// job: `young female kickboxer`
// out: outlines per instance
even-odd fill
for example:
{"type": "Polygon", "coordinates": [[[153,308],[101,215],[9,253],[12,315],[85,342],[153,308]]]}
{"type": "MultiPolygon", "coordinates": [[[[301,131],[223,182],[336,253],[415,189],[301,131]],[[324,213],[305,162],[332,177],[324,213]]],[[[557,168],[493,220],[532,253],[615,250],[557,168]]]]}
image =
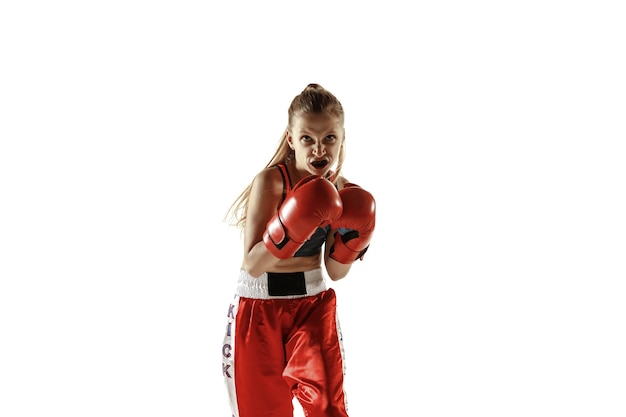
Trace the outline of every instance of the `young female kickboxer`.
{"type": "Polygon", "coordinates": [[[341,334],[336,314],[336,293],[325,285],[325,276],[337,281],[347,275],[353,262],[362,258],[369,247],[375,225],[375,200],[369,192],[345,179],[340,173],[345,155],[344,112],[341,104],[334,95],[319,85],[311,84],[293,99],[288,111],[288,124],[277,149],[269,164],[261,170],[233,204],[229,212],[244,232],[243,258],[235,298],[228,310],[228,321],[222,352],[223,372],[234,417],[293,417],[293,396],[298,399],[308,417],[348,417],[344,390],[344,364],[341,334]]]}

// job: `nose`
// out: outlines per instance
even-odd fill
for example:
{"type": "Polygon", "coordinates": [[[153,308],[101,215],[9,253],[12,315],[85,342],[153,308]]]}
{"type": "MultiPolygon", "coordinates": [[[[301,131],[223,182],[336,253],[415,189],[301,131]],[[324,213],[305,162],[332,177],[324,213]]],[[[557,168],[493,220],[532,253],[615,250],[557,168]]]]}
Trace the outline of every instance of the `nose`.
{"type": "Polygon", "coordinates": [[[326,153],[325,148],[322,142],[318,142],[313,148],[313,154],[316,156],[322,156],[326,153]]]}

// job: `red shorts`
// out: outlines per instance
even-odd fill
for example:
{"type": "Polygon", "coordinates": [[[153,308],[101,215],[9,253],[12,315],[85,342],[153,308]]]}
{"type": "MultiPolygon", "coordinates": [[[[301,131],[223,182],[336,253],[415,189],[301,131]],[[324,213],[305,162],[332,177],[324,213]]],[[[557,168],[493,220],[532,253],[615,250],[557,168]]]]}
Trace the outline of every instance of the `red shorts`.
{"type": "Polygon", "coordinates": [[[241,272],[236,296],[228,311],[228,323],[222,352],[223,372],[234,417],[293,417],[293,396],[298,399],[308,417],[347,417],[346,397],[343,389],[344,379],[344,356],[339,323],[336,312],[336,297],[333,289],[326,289],[321,269],[309,271],[276,278],[274,274],[264,274],[257,278],[250,277],[245,271],[241,272]]]}

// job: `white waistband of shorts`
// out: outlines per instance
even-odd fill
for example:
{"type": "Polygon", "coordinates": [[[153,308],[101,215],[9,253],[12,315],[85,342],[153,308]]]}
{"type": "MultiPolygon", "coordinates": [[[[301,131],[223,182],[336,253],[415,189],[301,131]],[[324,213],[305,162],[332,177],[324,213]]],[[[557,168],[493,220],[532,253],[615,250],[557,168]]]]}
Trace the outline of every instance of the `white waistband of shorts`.
{"type": "Polygon", "coordinates": [[[266,272],[256,278],[250,275],[245,270],[241,269],[237,286],[237,295],[242,297],[258,299],[286,299],[299,298],[316,295],[327,289],[325,279],[321,268],[318,268],[304,272],[306,288],[306,294],[300,295],[270,296],[268,289],[268,276],[266,272]]]}

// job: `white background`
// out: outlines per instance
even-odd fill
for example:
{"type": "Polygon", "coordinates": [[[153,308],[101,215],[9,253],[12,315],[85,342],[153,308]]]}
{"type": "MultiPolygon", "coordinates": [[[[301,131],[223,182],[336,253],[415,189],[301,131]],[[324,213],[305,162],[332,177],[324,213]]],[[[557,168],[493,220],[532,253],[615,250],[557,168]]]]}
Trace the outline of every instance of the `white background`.
{"type": "Polygon", "coordinates": [[[270,158],[285,126],[289,101],[310,82],[318,82],[336,94],[345,106],[348,157],[343,174],[373,192],[378,202],[378,226],[369,252],[344,281],[335,283],[347,354],[349,407],[352,416],[626,416],[626,311],[624,283],[626,276],[625,125],[626,103],[625,18],[616,1],[430,2],[226,2],[125,0],[102,2],[56,1],[7,1],[0,6],[0,388],[1,416],[230,416],[221,371],[221,344],[241,257],[239,232],[221,221],[229,205],[270,158]]]}

